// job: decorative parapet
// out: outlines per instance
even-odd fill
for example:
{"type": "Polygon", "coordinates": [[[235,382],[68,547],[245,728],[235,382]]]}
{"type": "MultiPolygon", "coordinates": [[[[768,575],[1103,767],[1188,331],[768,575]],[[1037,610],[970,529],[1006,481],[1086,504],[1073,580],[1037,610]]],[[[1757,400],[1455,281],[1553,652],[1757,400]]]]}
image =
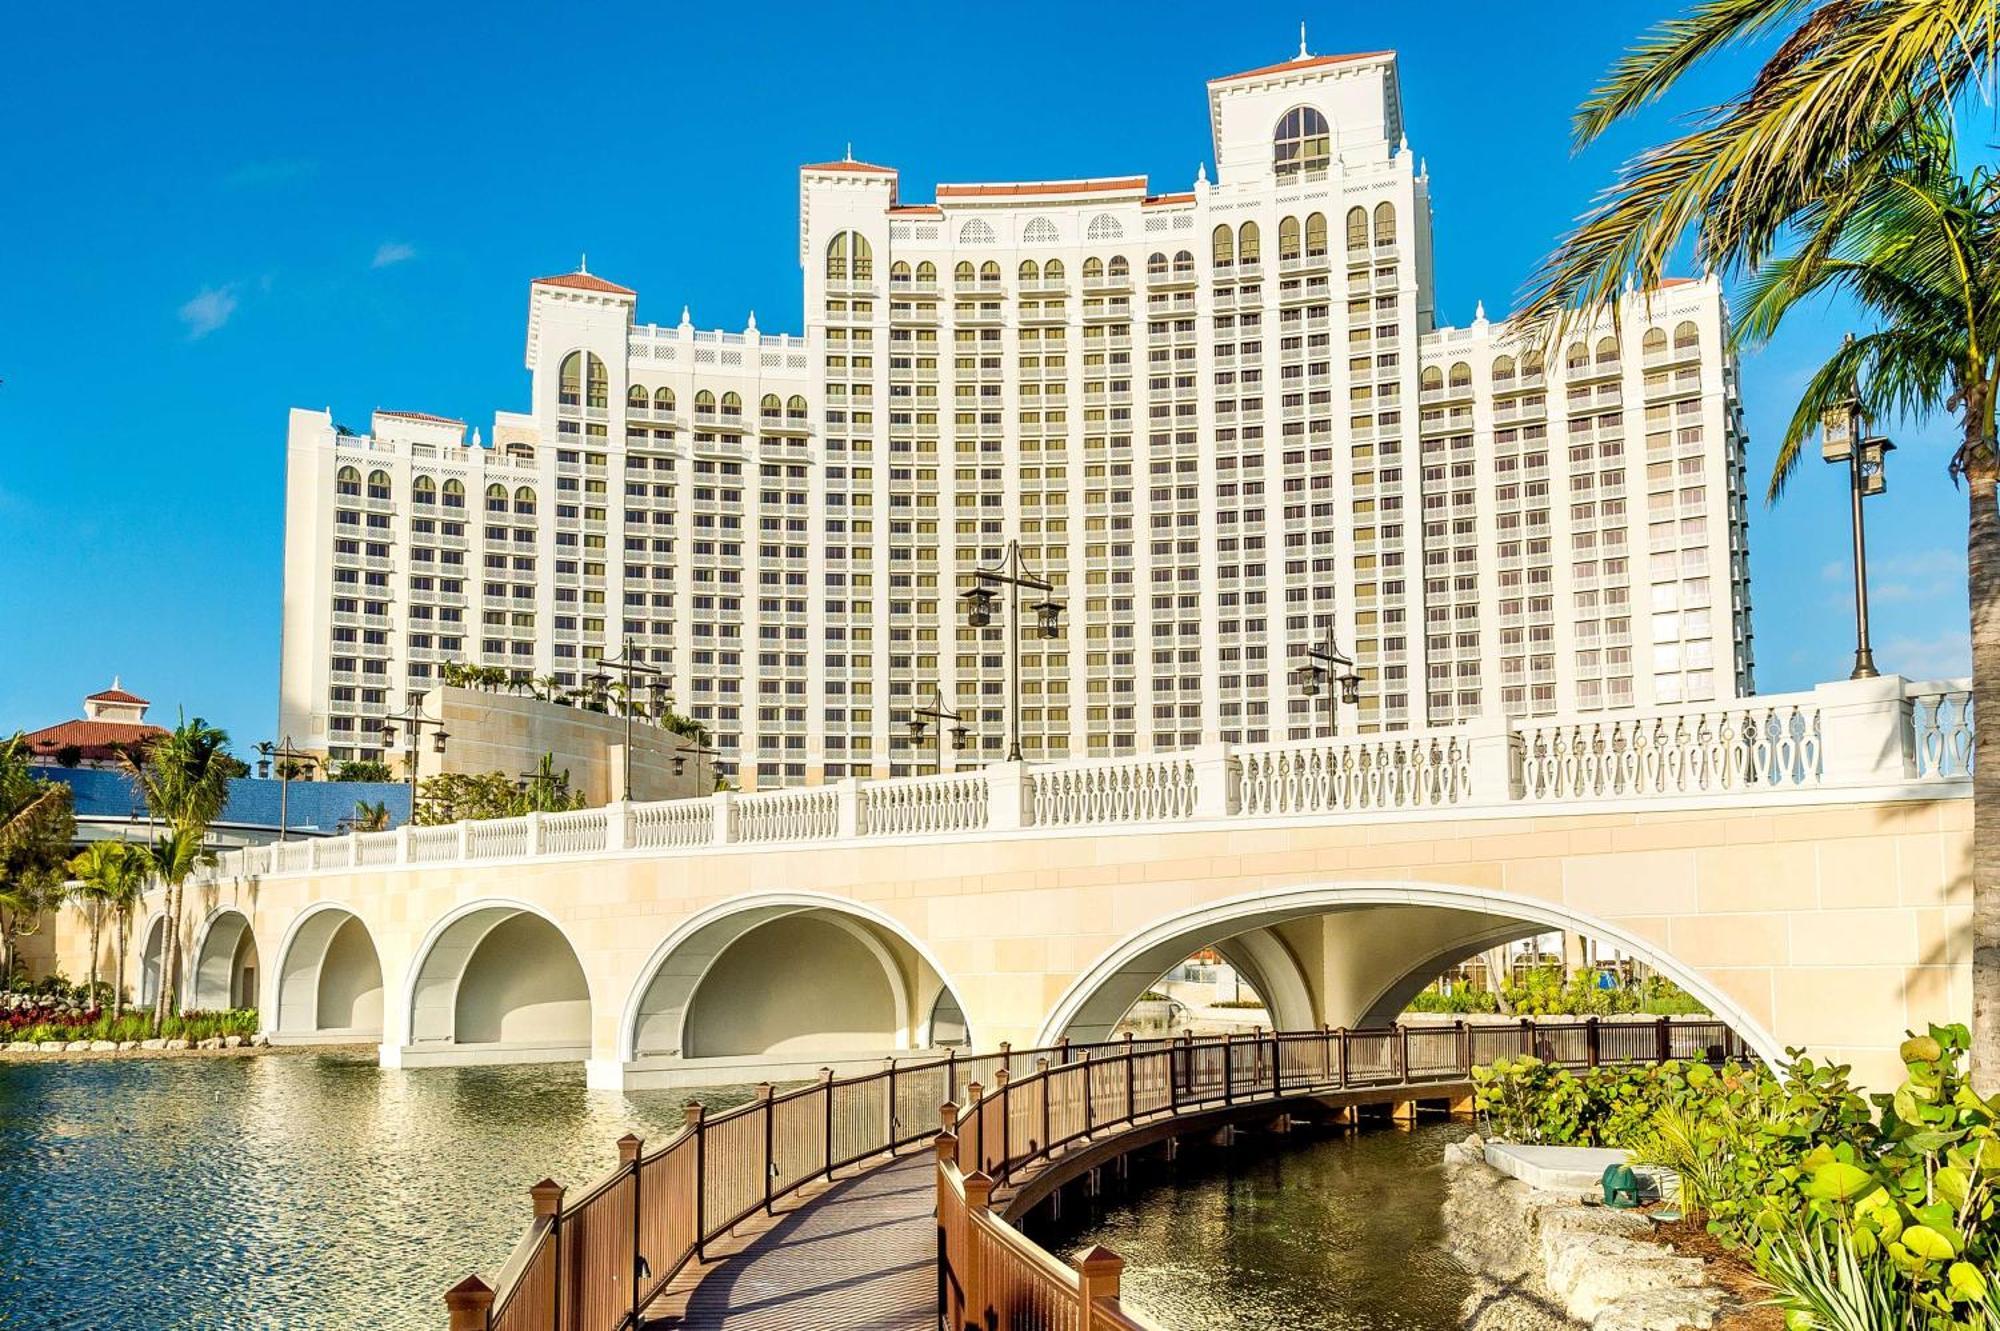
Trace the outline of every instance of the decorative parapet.
{"type": "Polygon", "coordinates": [[[639,851],[692,851],[731,845],[805,845],[875,839],[1431,812],[1534,812],[1555,806],[1808,795],[1816,792],[1951,789],[1968,781],[1976,745],[1976,720],[1968,681],[1911,682],[1894,676],[1821,685],[1811,691],[1696,706],[1510,721],[1484,720],[1457,728],[1324,738],[1247,746],[1214,745],[1168,754],[1036,764],[1004,763],[940,775],[713,796],[281,843],[226,853],[202,872],[209,879],[639,851]]]}

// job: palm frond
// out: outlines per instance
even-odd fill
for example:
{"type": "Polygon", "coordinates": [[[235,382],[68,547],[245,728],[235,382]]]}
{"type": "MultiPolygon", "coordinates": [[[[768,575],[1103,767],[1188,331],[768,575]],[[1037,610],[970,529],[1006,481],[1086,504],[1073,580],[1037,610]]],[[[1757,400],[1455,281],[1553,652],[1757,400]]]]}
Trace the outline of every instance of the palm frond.
{"type": "Polygon", "coordinates": [[[1576,147],[1585,147],[1616,121],[1663,97],[1683,75],[1723,47],[1746,41],[1792,17],[1811,0],[1705,0],[1685,16],[1664,20],[1644,35],[1616,62],[1574,117],[1576,147]]]}

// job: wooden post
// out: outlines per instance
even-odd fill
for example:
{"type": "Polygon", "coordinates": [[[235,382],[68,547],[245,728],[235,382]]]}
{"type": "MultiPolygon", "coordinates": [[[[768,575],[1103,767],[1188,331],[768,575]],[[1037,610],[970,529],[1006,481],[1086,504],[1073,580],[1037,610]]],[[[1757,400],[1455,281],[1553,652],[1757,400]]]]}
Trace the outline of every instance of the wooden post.
{"type": "Polygon", "coordinates": [[[1585,1021],[1586,1053],[1587,1065],[1593,1069],[1600,1065],[1600,1054],[1599,1019],[1595,1016],[1590,1016],[1585,1021]]]}
{"type": "Polygon", "coordinates": [[[984,1089],[980,1082],[975,1081],[968,1084],[966,1103],[971,1112],[971,1123],[976,1134],[971,1161],[972,1169],[977,1170],[983,1168],[984,1152],[984,1110],[981,1103],[984,1089]]]}
{"type": "Polygon", "coordinates": [[[1472,1065],[1472,1057],[1470,1031],[1469,1025],[1462,1018],[1456,1021],[1457,1033],[1457,1066],[1459,1072],[1469,1075],[1472,1065]]]}
{"type": "Polygon", "coordinates": [[[969,1316],[968,1320],[976,1320],[980,1326],[985,1326],[985,1311],[988,1305],[980,1262],[981,1244],[970,1237],[988,1211],[993,1180],[982,1171],[976,1171],[963,1178],[966,1212],[965,1219],[967,1239],[962,1248],[966,1269],[964,1273],[962,1294],[969,1316]]]}
{"type": "Polygon", "coordinates": [[[629,1132],[617,1141],[620,1167],[629,1170],[628,1184],[632,1194],[632,1231],[630,1284],[632,1325],[638,1326],[641,1308],[640,1282],[643,1259],[640,1249],[642,1228],[641,1219],[642,1190],[640,1186],[639,1172],[643,1141],[629,1132]]]}
{"type": "Polygon", "coordinates": [[[995,1172],[1000,1179],[1006,1178],[1010,1171],[1011,1147],[1011,1100],[1009,1092],[1010,1068],[1004,1063],[995,1073],[995,1092],[999,1101],[1000,1137],[1000,1150],[995,1162],[995,1172]]]}
{"type": "Polygon", "coordinates": [[[957,1083],[956,1046],[947,1051],[945,1075],[945,1093],[948,1100],[955,1100],[958,1092],[957,1083]]]}
{"type": "Polygon", "coordinates": [[[1271,1035],[1272,1045],[1271,1085],[1274,1098],[1282,1098],[1283,1093],[1281,1069],[1281,1050],[1279,1032],[1274,1028],[1271,1035]]]}
{"type": "Polygon", "coordinates": [[[1670,1061],[1672,1054],[1671,1032],[1669,1018],[1661,1015],[1656,1024],[1656,1061],[1662,1063],[1670,1061]]]}
{"type": "Polygon", "coordinates": [[[449,1331],[487,1331],[489,1314],[494,1300],[494,1291],[476,1275],[470,1275],[444,1295],[449,1318],[449,1331]]]}
{"type": "Polygon", "coordinates": [[[773,1214],[773,1201],[775,1169],[774,1152],[774,1107],[773,1103],[774,1085],[769,1082],[761,1082],[756,1088],[755,1097],[763,1117],[763,1135],[764,1157],[763,1205],[767,1215],[773,1214]]]}
{"type": "Polygon", "coordinates": [[[705,1241],[705,1188],[704,1184],[705,1108],[701,1102],[690,1099],[684,1103],[684,1119],[686,1130],[693,1134],[694,1163],[692,1171],[694,1195],[692,1199],[694,1246],[694,1256],[697,1261],[703,1260],[705,1241]]]}
{"type": "Polygon", "coordinates": [[[1101,1245],[1095,1245],[1072,1259],[1072,1264],[1078,1273],[1079,1313],[1077,1324],[1079,1331],[1090,1331],[1095,1324],[1093,1310],[1097,1300],[1119,1298],[1123,1261],[1115,1252],[1101,1245]]]}
{"type": "MultiPolygon", "coordinates": [[[[1038,1057],[1036,1063],[1036,1075],[1040,1085],[1040,1148],[1045,1154],[1052,1151],[1052,1132],[1050,1124],[1050,1092],[1049,1063],[1047,1057],[1038,1057]]],[[[1032,1139],[1029,1148],[1031,1156],[1037,1147],[1032,1139]]]]}
{"type": "Polygon", "coordinates": [[[1124,1049],[1126,1094],[1125,1103],[1125,1121],[1128,1125],[1136,1119],[1136,1103],[1135,1099],[1136,1079],[1135,1057],[1133,1051],[1134,1032],[1129,1030],[1124,1033],[1124,1049]]]}
{"type": "Polygon", "coordinates": [[[563,1291],[565,1278],[561,1224],[564,1187],[545,1177],[530,1189],[536,1221],[547,1219],[552,1251],[551,1305],[551,1326],[560,1328],[563,1324],[563,1291]]]}
{"type": "Polygon", "coordinates": [[[1396,1047],[1397,1053],[1397,1072],[1399,1081],[1408,1082],[1410,1078],[1409,1045],[1409,1027],[1398,1024],[1399,1039],[1396,1047]]]}
{"type": "Polygon", "coordinates": [[[833,1091],[834,1071],[829,1067],[820,1069],[824,1104],[823,1159],[825,1177],[831,1178],[834,1165],[834,1124],[833,1091]]]}
{"type": "Polygon", "coordinates": [[[896,1093],[896,1081],[897,1071],[895,1058],[891,1055],[887,1060],[887,1080],[886,1111],[887,1133],[885,1144],[892,1153],[897,1143],[897,1129],[898,1123],[896,1093]]]}
{"type": "Polygon", "coordinates": [[[1234,1038],[1232,1034],[1223,1036],[1223,1085],[1225,1105],[1233,1103],[1233,1052],[1234,1038]]]}
{"type": "Polygon", "coordinates": [[[1521,1054],[1534,1054],[1534,1024],[1531,1018],[1525,1016],[1520,1019],[1521,1035],[1521,1054]]]}

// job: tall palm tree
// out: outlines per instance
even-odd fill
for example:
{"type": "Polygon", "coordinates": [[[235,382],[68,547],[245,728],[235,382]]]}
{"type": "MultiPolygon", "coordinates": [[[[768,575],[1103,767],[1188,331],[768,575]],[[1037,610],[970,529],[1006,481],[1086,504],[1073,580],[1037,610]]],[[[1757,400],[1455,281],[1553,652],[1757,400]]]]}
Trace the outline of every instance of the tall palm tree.
{"type": "Polygon", "coordinates": [[[103,896],[115,922],[116,951],[113,1014],[116,1018],[123,1015],[128,946],[134,922],[138,916],[151,871],[150,860],[142,848],[120,843],[126,851],[122,875],[106,881],[103,896]]]}
{"type": "Polygon", "coordinates": [[[1624,119],[1662,99],[1681,78],[1713,54],[1750,40],[1776,40],[1776,48],[1745,90],[1699,116],[1691,130],[1632,159],[1529,284],[1524,314],[1533,321],[1561,320],[1612,304],[1629,274],[1648,290],[1656,287],[1681,243],[1692,233],[1698,263],[1721,273],[1739,272],[1770,255],[1801,212],[1821,196],[1826,181],[1891,154],[1900,128],[1955,106],[1995,70],[2000,21],[1995,0],[1697,0],[1686,15],[1658,24],[1616,63],[1574,118],[1576,146],[1582,149],[1624,119]]]}
{"type": "Polygon", "coordinates": [[[237,765],[227,751],[228,734],[198,717],[181,723],[150,746],[143,761],[126,760],[129,770],[154,817],[164,825],[167,834],[152,847],[153,868],[166,890],[166,931],[162,952],[160,993],[153,1015],[156,1034],[177,999],[183,884],[200,858],[206,833],[227,802],[230,776],[237,765]]]}
{"type": "Polygon", "coordinates": [[[355,832],[369,833],[389,830],[391,823],[391,815],[386,802],[371,803],[365,800],[356,802],[355,809],[351,819],[351,826],[355,832]]]}
{"type": "Polygon", "coordinates": [[[35,776],[24,741],[18,733],[0,745],[0,987],[12,980],[16,938],[36,931],[46,914],[60,906],[65,894],[63,867],[74,825],[70,787],[66,783],[42,781],[35,776]]]}
{"type": "MultiPolygon", "coordinates": [[[[98,980],[102,925],[107,914],[112,912],[114,899],[125,891],[127,884],[142,885],[147,871],[146,861],[122,841],[97,841],[90,844],[69,862],[69,870],[75,881],[74,896],[84,902],[89,914],[90,950],[87,995],[95,1002],[98,980]]],[[[118,984],[123,987],[122,940],[118,984]]]]}
{"type": "MultiPolygon", "coordinates": [[[[1908,127],[1880,163],[1842,181],[1800,215],[1798,252],[1763,264],[1746,283],[1738,335],[1751,342],[1766,339],[1800,303],[1834,292],[1849,296],[1879,323],[1876,330],[1850,340],[1814,373],[1787,428],[1774,463],[1769,495],[1778,496],[1824,413],[1857,396],[1870,416],[1952,413],[1959,437],[1949,461],[1951,474],[1966,483],[1968,572],[1975,716],[1990,723],[2000,719],[2000,506],[1996,506],[1996,396],[2000,396],[2000,175],[1984,167],[1960,174],[1951,123],[1935,113],[1908,127]]],[[[1983,1094],[2000,1090],[2000,741],[1976,746],[1974,759],[1973,912],[1974,1068],[1983,1094]]]]}

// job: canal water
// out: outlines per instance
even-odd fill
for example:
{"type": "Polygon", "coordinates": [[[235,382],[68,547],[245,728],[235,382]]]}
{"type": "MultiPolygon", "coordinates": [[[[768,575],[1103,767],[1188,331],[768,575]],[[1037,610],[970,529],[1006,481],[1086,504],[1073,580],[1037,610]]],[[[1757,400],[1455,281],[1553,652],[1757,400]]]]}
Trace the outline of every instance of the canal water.
{"type": "Polygon", "coordinates": [[[1090,1244],[1104,1244],[1126,1259],[1121,1297],[1170,1331],[1291,1331],[1296,1327],[1344,1331],[1456,1331],[1470,1284],[1466,1272],[1442,1249],[1442,1150],[1472,1130],[1463,1123],[1433,1123],[1410,1129],[1380,1127],[1339,1135],[1261,1139],[1246,1133],[1234,1148],[1185,1150],[1177,1163],[1133,1157],[1130,1184],[1089,1203],[1071,1188],[1062,1222],[1029,1225],[1036,1240],[1065,1257],[1090,1244]]]}
{"type": "MultiPolygon", "coordinates": [[[[359,1053],[132,1061],[0,1063],[0,1327],[8,1331],[95,1331],[439,1328],[443,1323],[442,1292],[471,1270],[495,1270],[524,1230],[531,1211],[527,1189],[545,1175],[581,1188],[616,1164],[615,1140],[627,1131],[660,1141],[681,1123],[685,1090],[614,1095],[586,1091],[580,1066],[389,1071],[359,1053]]],[[[696,1093],[717,1108],[748,1098],[748,1087],[696,1093]]]]}

